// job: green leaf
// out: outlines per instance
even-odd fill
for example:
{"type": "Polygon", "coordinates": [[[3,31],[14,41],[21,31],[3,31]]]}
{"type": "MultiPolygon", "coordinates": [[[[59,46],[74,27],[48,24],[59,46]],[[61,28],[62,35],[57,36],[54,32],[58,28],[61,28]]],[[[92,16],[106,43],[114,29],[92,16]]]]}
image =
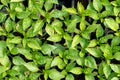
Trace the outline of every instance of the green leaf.
{"type": "Polygon", "coordinates": [[[114,36],[116,37],[113,37],[111,42],[111,46],[115,46],[120,44],[119,40],[120,42],[120,37],[118,36],[114,36]]]}
{"type": "Polygon", "coordinates": [[[50,35],[54,34],[54,29],[51,25],[47,24],[45,28],[46,32],[50,35]]]}
{"type": "Polygon", "coordinates": [[[40,75],[40,73],[32,73],[29,75],[29,79],[33,80],[37,80],[40,75]]]}
{"type": "Polygon", "coordinates": [[[56,47],[50,44],[43,44],[41,48],[41,49],[44,55],[45,54],[50,55],[53,50],[57,48],[56,47]]]}
{"type": "Polygon", "coordinates": [[[69,49],[66,55],[66,58],[69,59],[75,60],[78,56],[78,50],[74,49],[69,49]]]}
{"type": "Polygon", "coordinates": [[[23,30],[26,30],[29,26],[30,28],[30,26],[32,22],[31,18],[27,17],[23,19],[23,30]]]}
{"type": "Polygon", "coordinates": [[[74,32],[76,28],[76,24],[78,23],[78,19],[76,18],[72,20],[71,20],[69,24],[67,26],[67,31],[71,33],[72,32],[74,32]]]}
{"type": "Polygon", "coordinates": [[[24,63],[24,66],[29,70],[32,72],[37,72],[39,70],[36,64],[32,62],[27,62],[29,63],[24,63]]]}
{"type": "Polygon", "coordinates": [[[109,44],[102,44],[101,46],[100,44],[100,48],[104,54],[103,54],[106,59],[112,59],[113,58],[112,54],[112,50],[109,44]]]}
{"type": "Polygon", "coordinates": [[[1,12],[0,13],[0,23],[4,21],[5,20],[7,15],[5,13],[1,12]]]}
{"type": "Polygon", "coordinates": [[[47,0],[44,5],[46,11],[48,11],[53,8],[53,3],[50,3],[49,0],[47,0]]]}
{"type": "Polygon", "coordinates": [[[51,3],[58,4],[58,0],[48,0],[50,4],[51,3]]]}
{"type": "Polygon", "coordinates": [[[79,35],[75,35],[73,39],[71,47],[73,48],[78,44],[80,43],[80,36],[79,35]]]}
{"type": "Polygon", "coordinates": [[[84,64],[84,58],[82,57],[78,57],[76,60],[76,62],[78,65],[83,66],[84,64]]]}
{"type": "Polygon", "coordinates": [[[103,36],[104,32],[104,31],[101,25],[99,27],[98,25],[96,32],[96,36],[97,38],[103,36]]]}
{"type": "Polygon", "coordinates": [[[118,16],[120,11],[120,8],[114,7],[114,12],[115,16],[118,16]]]}
{"type": "Polygon", "coordinates": [[[25,63],[23,59],[21,57],[17,56],[16,56],[14,57],[13,58],[13,63],[16,65],[23,65],[25,63]]]}
{"type": "Polygon", "coordinates": [[[98,43],[96,39],[92,39],[89,43],[88,47],[95,47],[97,44],[98,43]]]}
{"type": "Polygon", "coordinates": [[[118,73],[120,73],[120,65],[114,64],[110,64],[111,69],[115,72],[118,73]]]}
{"type": "Polygon", "coordinates": [[[106,43],[108,40],[113,38],[113,34],[109,34],[107,35],[106,35],[100,38],[99,41],[101,43],[106,43]]]}
{"type": "Polygon", "coordinates": [[[70,72],[77,75],[82,74],[82,68],[80,67],[76,67],[72,68],[69,72],[70,72]]]}
{"type": "Polygon", "coordinates": [[[5,28],[7,32],[13,31],[12,30],[12,20],[9,18],[8,18],[5,23],[5,28]]]}
{"type": "Polygon", "coordinates": [[[12,0],[9,2],[20,2],[25,0],[12,0]]]}
{"type": "Polygon", "coordinates": [[[58,56],[59,57],[55,57],[53,60],[51,64],[51,67],[56,66],[58,66],[59,69],[63,69],[65,66],[65,64],[63,60],[58,56]]]}
{"type": "Polygon", "coordinates": [[[93,0],[93,5],[95,9],[99,12],[102,10],[102,5],[100,1],[101,0],[93,0]]]}
{"type": "Polygon", "coordinates": [[[21,37],[16,37],[12,38],[7,38],[7,42],[10,43],[18,44],[21,43],[22,39],[21,37]]]}
{"type": "Polygon", "coordinates": [[[72,14],[77,14],[77,12],[75,8],[64,8],[64,10],[72,14]]]}
{"type": "Polygon", "coordinates": [[[85,76],[85,80],[95,80],[94,75],[92,74],[86,74],[85,76]]]}
{"type": "Polygon", "coordinates": [[[77,8],[80,13],[84,11],[84,7],[81,2],[78,2],[77,4],[77,8]]]}
{"type": "Polygon", "coordinates": [[[92,55],[97,58],[101,57],[102,55],[102,54],[101,50],[97,47],[98,48],[86,48],[87,51],[92,55]]]}
{"type": "Polygon", "coordinates": [[[37,22],[35,23],[33,32],[35,33],[40,31],[42,28],[44,24],[43,20],[37,20],[39,21],[35,21],[37,22]]]}
{"type": "Polygon", "coordinates": [[[119,61],[120,59],[120,52],[116,52],[113,57],[117,60],[119,61]]]}
{"type": "Polygon", "coordinates": [[[41,43],[39,39],[28,39],[27,42],[28,47],[32,48],[33,49],[39,49],[37,50],[41,49],[40,45],[41,43]]]}
{"type": "Polygon", "coordinates": [[[61,41],[62,37],[61,35],[57,34],[51,34],[53,35],[49,35],[51,36],[46,39],[53,42],[57,42],[61,41]]]}
{"type": "Polygon", "coordinates": [[[91,56],[87,56],[85,59],[85,65],[88,67],[95,69],[97,69],[97,65],[94,58],[91,56]]]}
{"type": "Polygon", "coordinates": [[[52,69],[49,71],[49,75],[50,79],[55,80],[60,80],[66,76],[64,75],[60,72],[59,73],[56,69],[52,69]]]}
{"type": "Polygon", "coordinates": [[[111,69],[109,65],[107,64],[105,65],[104,66],[103,71],[105,75],[105,76],[108,80],[108,77],[111,73],[111,69]]]}
{"type": "Polygon", "coordinates": [[[65,79],[66,80],[74,80],[74,76],[72,74],[68,74],[65,79]]]}
{"type": "Polygon", "coordinates": [[[53,54],[60,54],[58,53],[65,50],[64,46],[63,46],[60,44],[56,44],[53,46],[57,47],[53,50],[53,54]]]}
{"type": "Polygon", "coordinates": [[[2,66],[0,66],[0,74],[6,71],[6,67],[2,66]]]}
{"type": "Polygon", "coordinates": [[[70,62],[72,63],[69,63],[66,67],[66,71],[68,72],[73,68],[75,67],[76,63],[70,62]]]}
{"type": "Polygon", "coordinates": [[[117,22],[112,18],[106,18],[105,21],[106,25],[111,29],[114,31],[117,31],[119,28],[119,26],[117,22]]]}

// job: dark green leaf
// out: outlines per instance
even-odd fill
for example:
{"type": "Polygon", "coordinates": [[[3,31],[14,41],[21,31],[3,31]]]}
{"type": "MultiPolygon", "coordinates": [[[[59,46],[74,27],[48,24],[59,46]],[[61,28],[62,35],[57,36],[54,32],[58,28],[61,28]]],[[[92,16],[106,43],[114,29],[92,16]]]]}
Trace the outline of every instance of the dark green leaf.
{"type": "Polygon", "coordinates": [[[120,44],[119,40],[120,42],[120,37],[118,36],[114,36],[116,37],[113,37],[111,42],[111,46],[115,46],[120,44]]]}
{"type": "Polygon", "coordinates": [[[4,21],[5,20],[7,15],[5,13],[1,12],[0,13],[0,23],[4,21]]]}

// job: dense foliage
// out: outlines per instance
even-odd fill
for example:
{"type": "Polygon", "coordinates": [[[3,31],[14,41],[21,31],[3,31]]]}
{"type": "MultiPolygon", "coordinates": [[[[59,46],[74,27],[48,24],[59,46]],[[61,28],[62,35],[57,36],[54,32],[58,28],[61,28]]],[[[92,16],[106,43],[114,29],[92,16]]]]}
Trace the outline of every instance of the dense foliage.
{"type": "Polygon", "coordinates": [[[120,28],[119,30],[120,22],[120,0],[115,0],[111,1],[107,0],[94,0],[85,7],[79,1],[76,8],[71,7],[67,8],[63,5],[61,10],[59,10],[54,8],[57,3],[58,5],[58,0],[0,0],[0,80],[98,80],[96,79],[103,80],[119,80],[120,76],[120,28]]]}

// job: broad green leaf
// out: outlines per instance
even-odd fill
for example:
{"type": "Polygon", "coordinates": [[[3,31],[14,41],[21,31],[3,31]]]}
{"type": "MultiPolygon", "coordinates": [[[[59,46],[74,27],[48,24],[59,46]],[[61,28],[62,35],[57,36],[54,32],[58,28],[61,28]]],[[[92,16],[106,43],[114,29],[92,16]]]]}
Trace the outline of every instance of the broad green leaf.
{"type": "Polygon", "coordinates": [[[75,35],[73,39],[71,47],[73,48],[78,44],[80,43],[80,36],[79,35],[75,35]]]}
{"type": "Polygon", "coordinates": [[[12,31],[13,25],[12,24],[12,20],[9,18],[8,18],[5,23],[5,28],[7,32],[8,32],[12,31]]]}
{"type": "Polygon", "coordinates": [[[35,21],[37,22],[35,23],[33,32],[35,33],[40,31],[42,28],[44,24],[43,20],[37,20],[39,21],[35,21]]]}
{"type": "Polygon", "coordinates": [[[57,47],[52,51],[54,55],[55,54],[60,54],[58,53],[65,50],[65,47],[60,44],[56,44],[53,46],[57,47]]]}
{"type": "Polygon", "coordinates": [[[85,59],[85,65],[88,67],[95,69],[97,69],[97,65],[94,58],[91,56],[87,56],[85,59]]]}
{"type": "Polygon", "coordinates": [[[69,72],[70,72],[77,75],[82,74],[82,68],[80,67],[76,67],[72,68],[69,72]]]}
{"type": "Polygon", "coordinates": [[[51,69],[49,72],[49,75],[50,79],[55,80],[60,80],[66,76],[64,75],[60,72],[55,69],[51,69]]]}
{"type": "Polygon", "coordinates": [[[29,16],[31,13],[30,11],[26,10],[27,11],[17,12],[16,15],[18,19],[23,19],[29,16]],[[22,14],[22,15],[21,16],[21,14],[22,14]]]}
{"type": "Polygon", "coordinates": [[[72,63],[69,63],[66,67],[66,71],[68,72],[75,67],[76,63],[70,62],[72,63]]]}
{"type": "Polygon", "coordinates": [[[59,57],[55,57],[52,62],[51,65],[51,67],[56,66],[58,66],[59,69],[63,69],[65,66],[65,64],[63,60],[59,57]]]}
{"type": "Polygon", "coordinates": [[[19,56],[15,56],[14,58],[13,56],[13,63],[16,65],[23,65],[25,63],[23,59],[19,56]]]}
{"type": "Polygon", "coordinates": [[[77,8],[80,13],[84,11],[84,7],[81,2],[78,2],[77,4],[77,8]]]}
{"type": "Polygon", "coordinates": [[[78,50],[74,49],[69,49],[66,55],[66,58],[69,59],[75,60],[78,56],[78,50]]]}
{"type": "Polygon", "coordinates": [[[119,61],[120,59],[120,52],[116,52],[113,57],[117,60],[119,61]]]}
{"type": "Polygon", "coordinates": [[[118,73],[120,73],[120,65],[114,64],[110,64],[111,69],[115,72],[118,73]]]}
{"type": "Polygon", "coordinates": [[[43,44],[41,48],[41,50],[43,53],[44,54],[50,55],[53,50],[57,48],[53,45],[49,44],[43,44]]]}
{"type": "Polygon", "coordinates": [[[20,2],[25,0],[10,0],[10,2],[20,2]]]}
{"type": "Polygon", "coordinates": [[[106,43],[108,40],[113,38],[113,34],[109,34],[107,35],[106,35],[100,38],[99,41],[101,43],[106,43]]]}
{"type": "Polygon", "coordinates": [[[5,20],[7,15],[5,13],[1,12],[0,13],[0,23],[4,21],[5,20]]]}
{"type": "Polygon", "coordinates": [[[26,59],[31,60],[32,58],[32,54],[30,52],[30,48],[17,48],[18,53],[19,53],[25,56],[26,59]]]}
{"type": "Polygon", "coordinates": [[[24,63],[24,66],[29,70],[32,72],[37,72],[39,69],[36,64],[32,62],[27,62],[29,63],[24,63]]]}
{"type": "Polygon", "coordinates": [[[65,79],[66,80],[74,80],[74,76],[72,74],[68,74],[65,79]]]}
{"type": "Polygon", "coordinates": [[[49,0],[47,0],[44,5],[46,11],[50,11],[48,10],[52,9],[53,5],[53,3],[50,3],[49,0]]]}
{"type": "Polygon", "coordinates": [[[111,73],[111,69],[109,65],[107,64],[105,65],[104,66],[103,71],[105,75],[105,76],[108,80],[108,77],[111,73]]]}
{"type": "Polygon", "coordinates": [[[111,29],[114,31],[117,31],[119,28],[119,26],[117,22],[112,18],[106,18],[105,21],[106,25],[111,29]]]}
{"type": "Polygon", "coordinates": [[[45,29],[48,34],[50,35],[54,34],[54,29],[51,25],[47,24],[49,25],[46,25],[45,29]]]}
{"type": "Polygon", "coordinates": [[[103,36],[104,32],[104,31],[101,25],[99,27],[98,25],[96,32],[96,36],[97,38],[103,36]]]}
{"type": "Polygon", "coordinates": [[[48,0],[50,4],[51,3],[58,4],[58,0],[48,0]]]}
{"type": "Polygon", "coordinates": [[[40,45],[41,43],[39,39],[28,39],[27,42],[28,47],[32,48],[33,49],[39,49],[37,50],[41,49],[40,45]]]}
{"type": "Polygon", "coordinates": [[[51,25],[53,27],[62,27],[63,23],[59,20],[58,21],[57,19],[53,21],[51,25]]]}
{"type": "Polygon", "coordinates": [[[116,37],[113,37],[111,42],[111,46],[115,46],[120,44],[119,40],[120,42],[120,37],[118,36],[114,36],[116,37]]]}
{"type": "Polygon", "coordinates": [[[21,43],[22,39],[21,37],[16,37],[12,38],[7,38],[7,42],[10,43],[18,44],[21,43]]]}
{"type": "Polygon", "coordinates": [[[92,39],[89,43],[88,47],[95,47],[97,44],[98,43],[96,39],[92,39]]]}
{"type": "Polygon", "coordinates": [[[8,56],[6,54],[4,57],[0,57],[0,61],[1,65],[5,66],[8,71],[9,67],[10,69],[11,63],[8,56]]]}
{"type": "Polygon", "coordinates": [[[29,75],[29,79],[33,80],[37,80],[40,75],[40,73],[32,73],[29,75]]]}
{"type": "Polygon", "coordinates": [[[95,80],[94,75],[92,74],[86,74],[85,76],[85,80],[95,80]]]}
{"type": "Polygon", "coordinates": [[[7,71],[7,75],[8,74],[11,76],[16,76],[20,74],[19,72],[13,69],[11,69],[7,71]]]}
{"type": "Polygon", "coordinates": [[[120,8],[114,7],[114,12],[115,16],[118,16],[120,11],[120,8]]]}
{"type": "Polygon", "coordinates": [[[99,12],[102,10],[102,5],[100,1],[101,0],[93,0],[93,5],[95,9],[99,12]]]}
{"type": "Polygon", "coordinates": [[[95,57],[99,58],[100,56],[101,58],[102,54],[101,50],[97,47],[98,48],[86,48],[86,49],[89,53],[95,57]]]}
{"type": "Polygon", "coordinates": [[[23,21],[23,30],[26,30],[29,26],[30,28],[30,26],[32,22],[31,18],[27,17],[28,18],[24,18],[23,21]]]}
{"type": "Polygon", "coordinates": [[[0,74],[6,71],[6,67],[2,66],[0,66],[0,74]]]}
{"type": "Polygon", "coordinates": [[[100,45],[100,47],[101,51],[105,54],[103,54],[106,59],[112,59],[113,58],[112,54],[112,50],[109,44],[104,44],[100,45]]]}
{"type": "Polygon", "coordinates": [[[118,77],[114,77],[110,80],[119,80],[119,78],[118,77]]]}
{"type": "Polygon", "coordinates": [[[64,10],[72,14],[77,14],[77,12],[75,8],[64,8],[64,10]]]}
{"type": "Polygon", "coordinates": [[[48,56],[44,56],[40,53],[38,52],[34,52],[34,54],[33,58],[38,64],[42,65],[51,60],[52,58],[48,56]]]}
{"type": "Polygon", "coordinates": [[[76,58],[76,63],[81,66],[85,65],[84,64],[84,58],[83,57],[80,57],[76,58]]]}
{"type": "Polygon", "coordinates": [[[57,34],[51,34],[53,35],[49,35],[51,36],[47,38],[47,40],[55,42],[57,42],[61,41],[62,37],[61,35],[57,34]]]}
{"type": "Polygon", "coordinates": [[[77,23],[78,23],[78,19],[76,18],[72,20],[71,20],[69,24],[67,26],[67,31],[70,32],[70,33],[75,31],[77,23]]]}

